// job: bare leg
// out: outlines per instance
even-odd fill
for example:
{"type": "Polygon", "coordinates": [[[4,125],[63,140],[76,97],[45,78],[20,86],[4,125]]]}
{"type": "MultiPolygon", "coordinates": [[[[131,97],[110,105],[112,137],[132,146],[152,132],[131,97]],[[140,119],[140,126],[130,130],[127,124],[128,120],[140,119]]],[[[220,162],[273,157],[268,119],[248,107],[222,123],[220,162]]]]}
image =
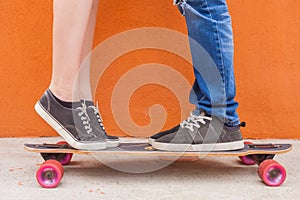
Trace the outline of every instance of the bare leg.
{"type": "MultiPolygon", "coordinates": [[[[49,88],[58,98],[64,101],[78,101],[80,98],[91,99],[90,91],[81,90],[74,93],[74,89],[81,64],[85,58],[90,52],[92,48],[93,38],[99,0],[54,0],[53,8],[54,12],[53,31],[53,67],[51,84],[49,88]]],[[[85,69],[80,71],[80,75],[81,85],[84,81],[84,87],[90,89],[90,85],[89,68],[85,67],[85,69]]]]}
{"type": "Polygon", "coordinates": [[[49,87],[51,91],[47,90],[35,105],[36,112],[69,144],[73,147],[78,149],[93,150],[105,149],[107,147],[115,147],[119,145],[118,137],[108,136],[102,123],[99,111],[92,101],[84,101],[76,102],[82,99],[88,100],[92,100],[90,81],[90,58],[86,56],[91,52],[98,5],[98,0],[54,0],[53,11],[54,9],[53,38],[53,71],[51,83],[49,87]]]}

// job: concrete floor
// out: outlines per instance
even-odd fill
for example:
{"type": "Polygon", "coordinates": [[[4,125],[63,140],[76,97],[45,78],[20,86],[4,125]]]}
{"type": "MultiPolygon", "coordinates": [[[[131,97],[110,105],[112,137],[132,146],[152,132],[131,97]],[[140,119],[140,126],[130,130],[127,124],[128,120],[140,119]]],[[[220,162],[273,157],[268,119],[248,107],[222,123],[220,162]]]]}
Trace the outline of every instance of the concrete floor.
{"type": "MultiPolygon", "coordinates": [[[[187,199],[199,199],[203,200],[208,199],[228,199],[232,200],[237,199],[298,199],[300,195],[300,178],[298,170],[300,169],[300,141],[278,140],[267,141],[267,142],[286,143],[291,143],[295,146],[292,151],[286,154],[276,156],[275,159],[285,166],[288,174],[287,178],[282,186],[273,188],[265,185],[257,176],[257,166],[243,166],[238,159],[234,157],[215,157],[202,159],[197,161],[190,162],[177,161],[173,163],[169,163],[166,161],[143,159],[142,161],[131,160],[134,158],[113,158],[115,159],[99,158],[88,155],[74,155],[71,165],[65,167],[65,174],[60,185],[54,189],[44,189],[39,186],[35,178],[35,174],[38,167],[43,161],[39,154],[25,151],[23,148],[23,143],[33,143],[56,142],[60,140],[59,138],[19,138],[17,139],[5,138],[0,139],[1,151],[0,170],[1,174],[0,181],[0,198],[8,200],[23,199],[82,199],[86,200],[93,199],[187,199]],[[147,172],[148,173],[127,173],[130,172],[147,172]],[[100,163],[105,163],[109,166],[107,166],[100,163]]],[[[123,141],[128,140],[124,137],[123,141]]]]}

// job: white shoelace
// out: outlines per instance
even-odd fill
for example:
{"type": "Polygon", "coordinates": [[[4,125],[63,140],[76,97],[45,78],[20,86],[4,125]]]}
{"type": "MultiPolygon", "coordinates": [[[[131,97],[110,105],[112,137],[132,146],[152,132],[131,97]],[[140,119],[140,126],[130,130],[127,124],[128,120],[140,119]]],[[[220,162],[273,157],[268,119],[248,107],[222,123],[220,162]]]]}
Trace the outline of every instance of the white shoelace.
{"type": "Polygon", "coordinates": [[[98,103],[97,101],[96,106],[89,106],[89,108],[92,108],[94,112],[94,113],[97,117],[99,123],[102,129],[105,131],[105,128],[103,124],[103,120],[101,115],[99,111],[98,103]]]}
{"type": "Polygon", "coordinates": [[[90,134],[92,132],[92,128],[90,124],[90,119],[87,112],[87,107],[85,103],[85,100],[82,104],[81,102],[82,106],[82,107],[75,108],[77,109],[81,111],[81,112],[78,113],[78,115],[82,121],[83,124],[85,129],[86,129],[88,134],[90,134]]]}
{"type": "Polygon", "coordinates": [[[200,124],[206,124],[206,123],[205,119],[210,121],[213,119],[210,117],[204,116],[202,115],[197,116],[192,114],[194,113],[191,113],[189,117],[187,119],[180,123],[181,128],[186,128],[193,132],[194,131],[194,127],[199,128],[201,127],[200,124]]]}

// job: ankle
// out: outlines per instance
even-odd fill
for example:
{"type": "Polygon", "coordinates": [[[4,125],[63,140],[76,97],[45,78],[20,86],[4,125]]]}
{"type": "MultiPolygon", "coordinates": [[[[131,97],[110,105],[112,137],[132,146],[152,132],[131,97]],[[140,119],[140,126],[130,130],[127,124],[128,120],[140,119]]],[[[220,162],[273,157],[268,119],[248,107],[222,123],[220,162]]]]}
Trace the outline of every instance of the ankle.
{"type": "Polygon", "coordinates": [[[65,102],[69,102],[80,101],[80,99],[78,98],[74,98],[76,97],[72,94],[72,90],[67,91],[67,90],[56,89],[55,87],[51,87],[50,85],[49,90],[54,96],[60,100],[65,102]]]}
{"type": "Polygon", "coordinates": [[[59,98],[54,94],[53,93],[49,88],[49,91],[52,95],[55,100],[61,105],[67,108],[72,108],[73,102],[71,101],[64,101],[59,98]]]}

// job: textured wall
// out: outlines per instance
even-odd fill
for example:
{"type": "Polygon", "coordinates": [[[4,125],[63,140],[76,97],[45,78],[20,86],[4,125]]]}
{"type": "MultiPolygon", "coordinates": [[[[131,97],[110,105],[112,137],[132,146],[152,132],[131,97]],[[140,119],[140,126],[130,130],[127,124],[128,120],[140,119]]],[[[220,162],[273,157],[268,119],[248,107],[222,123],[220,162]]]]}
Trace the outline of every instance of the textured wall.
{"type": "MultiPolygon", "coordinates": [[[[235,69],[237,85],[237,100],[241,103],[238,111],[242,120],[248,123],[247,128],[243,129],[243,137],[254,138],[300,138],[299,128],[300,122],[300,86],[299,82],[300,72],[300,48],[300,26],[299,22],[300,0],[261,0],[257,1],[241,0],[237,1],[229,0],[229,4],[233,22],[235,37],[235,69]]],[[[187,97],[188,91],[186,84],[193,82],[193,74],[189,63],[180,56],[163,50],[145,48],[140,50],[135,50],[120,56],[109,65],[97,84],[96,100],[100,102],[100,108],[107,129],[111,134],[122,135],[127,134],[136,136],[149,135],[153,131],[163,125],[164,116],[168,118],[163,128],[168,128],[180,122],[181,118],[186,117],[192,107],[184,101],[182,117],[180,107],[180,98],[187,97]],[[146,73],[145,83],[129,96],[125,88],[131,88],[130,84],[143,84],[143,78],[140,74],[146,73]],[[127,110],[122,104],[128,100],[130,116],[139,127],[135,127],[131,124],[126,124],[128,119],[127,110]],[[157,106],[152,107],[152,113],[154,117],[150,118],[149,108],[157,103],[164,106],[165,112],[157,106]],[[148,63],[156,63],[148,66],[151,71],[136,67],[148,63]],[[126,85],[120,87],[122,81],[127,80],[126,85]],[[157,83],[166,83],[171,85],[164,86],[157,83]],[[112,104],[116,110],[112,111],[112,104]],[[113,90],[119,87],[118,92],[113,90]],[[154,126],[147,127],[148,123],[154,126]],[[116,121],[121,117],[121,122],[116,121]]],[[[51,42],[52,20],[52,0],[10,0],[0,2],[0,61],[1,71],[0,76],[1,102],[0,136],[43,136],[56,135],[56,133],[41,120],[33,110],[33,106],[48,86],[51,78],[51,42]]],[[[98,48],[103,42],[107,42],[114,35],[132,29],[144,27],[155,27],[166,28],[186,34],[184,19],[172,4],[172,0],[132,1],[113,0],[115,1],[101,1],[95,35],[94,46],[98,48]]],[[[159,30],[157,35],[153,35],[153,39],[159,40],[159,30]]],[[[147,41],[148,38],[141,38],[135,40],[147,41]]]]}

